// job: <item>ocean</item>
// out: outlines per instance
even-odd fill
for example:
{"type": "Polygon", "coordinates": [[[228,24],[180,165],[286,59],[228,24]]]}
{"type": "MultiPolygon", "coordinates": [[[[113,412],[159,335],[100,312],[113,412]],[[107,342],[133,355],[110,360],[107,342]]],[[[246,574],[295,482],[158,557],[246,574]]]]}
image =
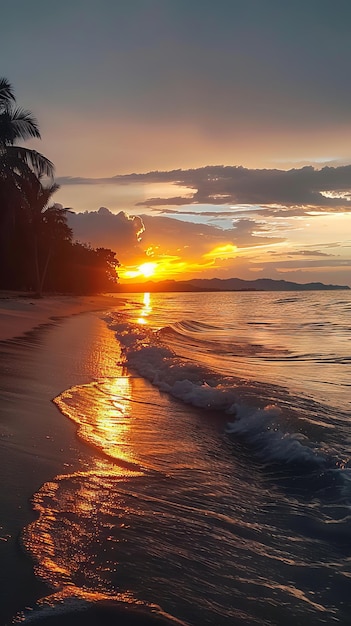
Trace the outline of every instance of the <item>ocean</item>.
{"type": "Polygon", "coordinates": [[[102,317],[106,332],[102,343],[96,333],[89,358],[94,360],[94,377],[85,383],[69,386],[52,399],[64,419],[75,425],[76,435],[88,452],[73,469],[49,477],[31,499],[36,518],[21,531],[21,547],[33,562],[36,577],[50,590],[40,602],[20,612],[14,619],[27,624],[185,624],[189,626],[256,625],[307,626],[351,623],[351,321],[351,291],[318,291],[314,292],[250,292],[135,294],[116,296],[116,309],[102,317]]]}

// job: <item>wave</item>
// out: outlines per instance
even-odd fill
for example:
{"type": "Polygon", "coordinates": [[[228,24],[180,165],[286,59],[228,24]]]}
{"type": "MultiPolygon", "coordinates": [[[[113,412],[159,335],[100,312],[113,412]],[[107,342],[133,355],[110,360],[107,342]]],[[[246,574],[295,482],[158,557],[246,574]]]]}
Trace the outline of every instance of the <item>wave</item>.
{"type": "Polygon", "coordinates": [[[66,626],[92,626],[96,624],[104,624],[104,626],[114,626],[118,623],[122,623],[126,626],[172,626],[189,626],[188,624],[165,612],[159,606],[143,604],[139,601],[132,602],[106,597],[101,594],[101,598],[96,599],[96,594],[89,594],[73,588],[71,596],[67,594],[54,594],[48,597],[33,609],[21,612],[15,619],[15,623],[34,624],[38,623],[42,626],[59,626],[64,622],[66,626]]]}
{"type": "Polygon", "coordinates": [[[196,348],[199,352],[213,354],[217,357],[221,355],[232,357],[241,357],[245,356],[261,358],[281,359],[290,354],[288,350],[284,348],[273,347],[259,343],[251,343],[247,338],[238,336],[234,333],[229,333],[228,339],[228,330],[230,330],[193,321],[183,320],[170,325],[168,325],[158,330],[157,333],[160,339],[173,346],[177,350],[180,346],[185,349],[191,345],[192,349],[196,348]]]}
{"type": "Polygon", "coordinates": [[[221,329],[216,326],[194,320],[181,320],[183,321],[176,322],[169,327],[179,332],[185,331],[188,332],[194,332],[198,333],[212,331],[218,331],[221,329]]]}
{"type": "Polygon", "coordinates": [[[282,415],[282,410],[275,406],[267,406],[262,409],[251,410],[244,407],[236,406],[236,421],[227,424],[227,433],[243,436],[266,462],[281,462],[307,464],[311,464],[315,466],[323,466],[325,463],[325,457],[319,453],[317,449],[313,448],[307,436],[300,432],[296,433],[289,433],[283,432],[279,424],[279,419],[282,415]]]}
{"type": "Polygon", "coordinates": [[[116,318],[111,316],[106,320],[121,344],[123,359],[126,365],[148,380],[162,391],[185,403],[204,410],[220,413],[227,421],[226,434],[243,439],[260,459],[266,463],[276,463],[309,465],[317,468],[322,466],[339,468],[339,460],[334,451],[329,451],[308,437],[303,431],[297,406],[294,407],[294,400],[285,389],[232,377],[224,377],[201,363],[181,357],[161,340],[165,337],[162,332],[154,333],[148,329],[130,323],[119,314],[116,318]]]}

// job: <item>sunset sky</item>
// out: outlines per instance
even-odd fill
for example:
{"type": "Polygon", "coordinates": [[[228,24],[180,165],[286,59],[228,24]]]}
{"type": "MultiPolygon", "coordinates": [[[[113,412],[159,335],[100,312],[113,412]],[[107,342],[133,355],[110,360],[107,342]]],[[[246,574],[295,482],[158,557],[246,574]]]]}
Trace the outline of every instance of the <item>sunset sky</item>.
{"type": "Polygon", "coordinates": [[[64,0],[51,2],[19,0],[1,7],[1,75],[11,80],[19,105],[32,111],[38,119],[43,139],[27,144],[43,153],[55,163],[57,181],[61,187],[54,200],[75,210],[69,221],[78,240],[112,248],[121,262],[120,275],[122,280],[206,277],[275,278],[302,282],[318,281],[351,285],[351,0],[136,0],[64,0]]]}

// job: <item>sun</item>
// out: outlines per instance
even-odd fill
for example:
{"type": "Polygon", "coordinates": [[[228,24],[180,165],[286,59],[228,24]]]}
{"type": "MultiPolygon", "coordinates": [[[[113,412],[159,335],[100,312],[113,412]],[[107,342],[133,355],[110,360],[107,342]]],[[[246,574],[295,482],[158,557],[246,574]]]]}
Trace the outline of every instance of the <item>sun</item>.
{"type": "Polygon", "coordinates": [[[148,262],[144,263],[138,267],[138,274],[142,275],[146,278],[150,277],[155,274],[157,264],[153,262],[148,262]]]}
{"type": "Polygon", "coordinates": [[[126,269],[121,272],[121,277],[124,279],[129,279],[148,278],[152,276],[156,273],[158,273],[159,269],[157,262],[145,262],[138,266],[134,266],[134,268],[129,270],[126,269]]]}

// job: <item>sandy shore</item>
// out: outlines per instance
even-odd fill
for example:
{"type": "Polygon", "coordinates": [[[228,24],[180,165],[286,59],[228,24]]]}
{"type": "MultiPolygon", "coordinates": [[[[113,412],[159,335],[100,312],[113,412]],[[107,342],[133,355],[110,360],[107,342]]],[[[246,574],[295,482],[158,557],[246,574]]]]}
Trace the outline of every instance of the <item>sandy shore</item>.
{"type": "Polygon", "coordinates": [[[118,299],[111,296],[100,295],[94,296],[48,296],[41,299],[31,298],[26,296],[13,294],[9,292],[0,292],[0,341],[24,335],[27,332],[58,317],[65,317],[83,312],[104,310],[113,307],[118,306],[118,299]]]}
{"type": "MultiPolygon", "coordinates": [[[[71,386],[86,384],[103,377],[117,376],[121,356],[118,340],[102,319],[100,312],[121,306],[119,299],[107,297],[56,297],[34,300],[13,297],[0,299],[0,316],[1,338],[11,338],[0,342],[0,376],[2,383],[0,398],[0,473],[2,481],[0,492],[0,563],[0,626],[10,626],[16,619],[53,626],[64,624],[83,624],[91,626],[96,623],[113,624],[122,622],[126,625],[170,624],[167,618],[124,603],[99,602],[85,607],[81,612],[72,608],[62,614],[60,606],[46,612],[46,604],[38,607],[37,602],[61,589],[49,586],[35,574],[35,563],[23,540],[23,530],[38,517],[31,503],[33,496],[44,484],[55,480],[57,476],[78,474],[95,468],[101,453],[76,436],[76,425],[59,412],[51,400],[71,386]]],[[[50,547],[50,534],[46,539],[50,547]]]]}
{"type": "Polygon", "coordinates": [[[12,617],[26,606],[32,606],[37,599],[51,592],[34,574],[32,561],[22,548],[21,539],[23,528],[36,518],[29,500],[43,483],[62,473],[75,471],[82,466],[89,466],[91,450],[75,437],[75,425],[61,414],[51,400],[63,390],[73,385],[86,383],[102,375],[113,375],[116,361],[120,358],[118,345],[112,332],[94,311],[103,311],[116,306],[116,299],[106,297],[80,297],[44,298],[40,301],[13,297],[6,300],[0,300],[0,322],[2,338],[12,337],[9,341],[0,342],[0,377],[2,382],[0,400],[0,474],[3,482],[0,491],[0,561],[3,565],[0,572],[0,625],[10,624],[12,617]],[[32,333],[27,331],[43,325],[32,333]],[[83,316],[75,314],[87,311],[83,316]]]}

